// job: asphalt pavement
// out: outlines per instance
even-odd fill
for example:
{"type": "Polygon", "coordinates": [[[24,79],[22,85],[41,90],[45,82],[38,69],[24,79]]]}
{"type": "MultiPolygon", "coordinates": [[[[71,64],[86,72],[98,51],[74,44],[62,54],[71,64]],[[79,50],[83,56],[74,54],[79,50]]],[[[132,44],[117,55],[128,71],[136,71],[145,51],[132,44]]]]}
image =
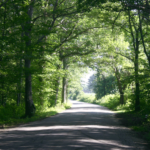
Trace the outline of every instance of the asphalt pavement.
{"type": "Polygon", "coordinates": [[[97,105],[80,102],[75,101],[71,101],[73,104],[71,109],[66,110],[63,112],[45,119],[27,124],[21,125],[17,127],[13,128],[5,129],[0,129],[0,150],[147,150],[145,142],[141,139],[137,138],[135,132],[128,128],[121,126],[118,120],[114,116],[114,112],[107,109],[107,108],[97,105]]]}

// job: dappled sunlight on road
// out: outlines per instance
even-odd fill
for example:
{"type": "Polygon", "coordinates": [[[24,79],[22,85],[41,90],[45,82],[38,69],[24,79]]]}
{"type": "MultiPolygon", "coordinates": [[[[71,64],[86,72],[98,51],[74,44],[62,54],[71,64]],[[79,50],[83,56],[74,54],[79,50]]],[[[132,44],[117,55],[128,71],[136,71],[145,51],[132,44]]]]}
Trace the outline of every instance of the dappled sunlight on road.
{"type": "Polygon", "coordinates": [[[96,112],[103,113],[107,113],[114,114],[114,112],[109,110],[110,109],[108,109],[104,107],[93,104],[83,103],[84,102],[70,101],[74,104],[73,105],[72,109],[69,109],[64,112],[61,113],[73,113],[86,112],[90,112],[95,113],[96,112]]]}
{"type": "Polygon", "coordinates": [[[80,102],[72,101],[73,105],[72,108],[65,111],[55,116],[50,117],[42,120],[33,122],[28,124],[21,125],[18,127],[5,129],[1,129],[0,140],[0,149],[5,150],[11,149],[12,150],[21,150],[19,149],[27,150],[25,149],[32,150],[146,150],[142,141],[138,139],[133,137],[131,130],[125,127],[120,126],[119,122],[114,118],[114,112],[107,109],[107,108],[97,105],[84,103],[80,102]]]}
{"type": "Polygon", "coordinates": [[[76,125],[72,126],[74,125],[68,126],[62,126],[56,125],[58,126],[46,126],[30,127],[24,127],[14,128],[2,130],[2,128],[0,131],[34,131],[49,130],[61,129],[64,130],[62,129],[77,130],[81,130],[85,128],[88,128],[89,130],[93,128],[96,129],[123,129],[123,127],[113,126],[108,126],[92,125],[76,125]]]}
{"type": "MultiPolygon", "coordinates": [[[[109,145],[113,146],[111,145],[116,146],[117,144],[118,147],[127,148],[131,148],[129,149],[133,148],[130,146],[124,145],[119,142],[120,141],[110,140],[96,140],[90,139],[92,140],[86,139],[83,139],[79,140],[80,142],[85,143],[90,143],[94,144],[93,143],[98,144],[102,143],[101,144],[109,146],[109,145]]],[[[114,150],[118,150],[116,148],[114,150]]],[[[112,150],[113,150],[113,148],[111,149],[112,150]]],[[[120,150],[120,149],[119,148],[119,150],[120,150]]]]}
{"type": "Polygon", "coordinates": [[[94,108],[93,109],[91,108],[92,109],[88,108],[84,109],[82,108],[77,108],[79,109],[74,109],[68,110],[65,112],[61,112],[64,113],[72,113],[85,112],[90,112],[95,113],[97,112],[102,113],[107,113],[114,114],[114,112],[107,110],[102,110],[94,108]]]}

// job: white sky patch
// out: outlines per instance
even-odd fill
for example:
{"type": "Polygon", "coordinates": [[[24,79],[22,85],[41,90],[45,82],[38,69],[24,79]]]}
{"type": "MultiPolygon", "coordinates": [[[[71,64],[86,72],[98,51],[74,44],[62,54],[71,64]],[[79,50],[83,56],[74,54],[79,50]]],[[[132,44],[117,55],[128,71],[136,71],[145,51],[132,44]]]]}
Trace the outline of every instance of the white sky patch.
{"type": "Polygon", "coordinates": [[[85,84],[88,84],[88,81],[90,77],[91,76],[97,72],[91,69],[86,73],[85,73],[81,79],[81,82],[85,84]]]}

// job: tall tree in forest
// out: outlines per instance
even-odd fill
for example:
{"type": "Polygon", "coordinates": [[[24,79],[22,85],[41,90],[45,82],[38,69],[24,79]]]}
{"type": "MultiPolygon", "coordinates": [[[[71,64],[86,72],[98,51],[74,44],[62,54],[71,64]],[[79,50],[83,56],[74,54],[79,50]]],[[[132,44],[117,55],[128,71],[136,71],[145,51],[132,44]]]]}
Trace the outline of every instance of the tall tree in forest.
{"type": "MultiPolygon", "coordinates": [[[[60,44],[56,44],[55,46],[45,42],[46,37],[50,35],[51,33],[56,32],[57,26],[60,25],[63,27],[62,21],[64,20],[63,18],[70,15],[78,13],[78,11],[76,8],[76,1],[67,1],[60,2],[56,0],[50,3],[47,0],[47,2],[31,0],[30,2],[24,3],[26,2],[20,3],[15,3],[14,7],[17,13],[19,20],[23,20],[24,21],[19,24],[22,28],[23,36],[23,42],[25,45],[24,51],[25,65],[25,100],[26,108],[25,117],[27,116],[31,117],[34,113],[35,112],[35,108],[32,97],[32,76],[31,65],[32,67],[31,61],[33,60],[35,53],[38,53],[38,48],[40,51],[41,44],[46,44],[50,45],[51,50],[48,52],[52,53],[64,43],[69,40],[67,39],[69,38],[62,38],[65,39],[60,44]],[[36,11],[40,9],[39,13],[36,13],[39,11],[36,11]],[[44,20],[41,18],[44,17],[44,20]]],[[[75,34],[72,38],[73,38],[77,37],[76,36],[75,34]]]]}

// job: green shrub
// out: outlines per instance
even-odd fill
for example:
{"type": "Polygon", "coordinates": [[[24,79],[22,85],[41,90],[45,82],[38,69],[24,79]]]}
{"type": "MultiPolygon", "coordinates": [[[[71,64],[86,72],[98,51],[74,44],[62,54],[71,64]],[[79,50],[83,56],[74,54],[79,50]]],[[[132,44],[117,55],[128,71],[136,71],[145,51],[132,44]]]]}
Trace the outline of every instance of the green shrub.
{"type": "Polygon", "coordinates": [[[21,119],[21,116],[24,115],[25,112],[24,105],[20,105],[20,106],[9,104],[8,106],[8,104],[4,107],[5,106],[0,106],[0,127],[4,125],[7,127],[9,125],[13,125],[23,123],[25,123],[37,120],[43,118],[51,116],[56,114],[62,111],[71,107],[71,103],[67,102],[69,103],[62,104],[64,105],[59,104],[55,107],[49,107],[45,105],[43,106],[38,106],[36,107],[36,111],[35,115],[31,118],[29,118],[21,119]]]}
{"type": "Polygon", "coordinates": [[[91,103],[101,105],[106,107],[112,110],[119,111],[130,111],[134,109],[134,105],[130,98],[132,97],[129,94],[127,98],[126,96],[125,99],[126,104],[122,105],[120,105],[120,97],[119,93],[114,94],[110,94],[105,96],[100,99],[96,100],[95,95],[96,94],[84,94],[86,93],[82,94],[79,98],[79,101],[91,103]],[[127,99],[128,98],[130,99],[127,99]]]}
{"type": "Polygon", "coordinates": [[[95,99],[95,94],[93,93],[88,93],[90,94],[86,93],[81,93],[83,94],[79,96],[78,99],[78,100],[83,102],[94,103],[95,99]]]}
{"type": "Polygon", "coordinates": [[[100,99],[96,100],[96,103],[103,106],[108,107],[110,109],[115,110],[116,108],[119,104],[119,94],[109,94],[111,95],[107,95],[103,97],[100,99]]]}

